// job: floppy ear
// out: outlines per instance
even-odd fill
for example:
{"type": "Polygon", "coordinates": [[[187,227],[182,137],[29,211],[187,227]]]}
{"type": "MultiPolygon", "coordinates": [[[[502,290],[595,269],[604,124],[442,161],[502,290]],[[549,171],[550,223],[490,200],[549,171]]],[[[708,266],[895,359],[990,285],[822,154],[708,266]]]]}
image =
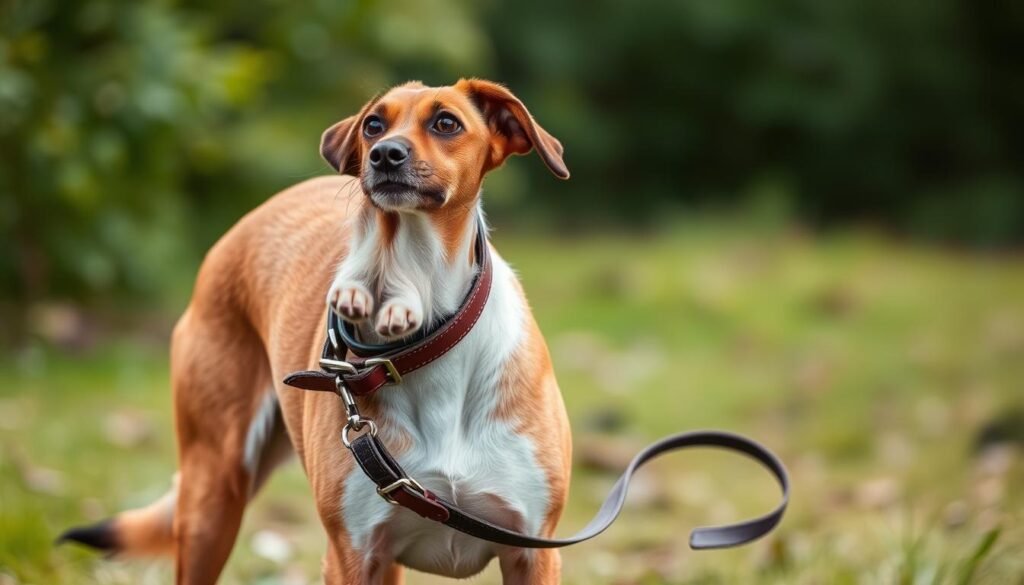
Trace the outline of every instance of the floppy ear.
{"type": "Polygon", "coordinates": [[[462,79],[454,86],[466,94],[475,104],[482,114],[491,132],[491,159],[487,170],[500,166],[511,154],[525,154],[535,149],[551,172],[561,179],[568,179],[570,174],[563,160],[563,148],[560,142],[541,127],[535,120],[520,100],[506,88],[493,82],[473,79],[462,79]]]}
{"type": "Polygon", "coordinates": [[[361,164],[361,143],[359,139],[361,127],[361,122],[366,114],[378,101],[380,96],[378,95],[365,104],[356,115],[351,116],[333,125],[323,132],[321,139],[320,151],[322,156],[334,169],[343,174],[348,173],[355,176],[359,176],[361,164]]]}
{"type": "Polygon", "coordinates": [[[349,172],[358,176],[360,161],[358,134],[358,121],[362,115],[356,114],[336,123],[324,131],[321,138],[320,151],[323,158],[338,172],[343,174],[349,172]]]}

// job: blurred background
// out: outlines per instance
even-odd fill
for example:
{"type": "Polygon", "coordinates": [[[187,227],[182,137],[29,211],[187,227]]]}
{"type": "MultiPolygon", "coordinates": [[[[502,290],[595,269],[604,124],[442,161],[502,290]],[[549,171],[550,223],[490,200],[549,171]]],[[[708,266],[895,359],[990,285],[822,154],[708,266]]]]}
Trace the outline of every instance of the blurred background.
{"type": "MultiPolygon", "coordinates": [[[[736,551],[693,553],[685,547],[688,527],[765,511],[775,499],[774,487],[752,465],[716,454],[680,456],[644,474],[620,523],[600,539],[565,552],[566,583],[1024,583],[1024,164],[1024,4],[955,0],[786,0],[519,2],[439,0],[194,1],[0,0],[0,583],[164,583],[171,578],[167,563],[108,563],[75,549],[53,549],[49,543],[62,528],[149,501],[166,490],[175,462],[166,361],[167,335],[187,300],[202,254],[240,216],[285,186],[330,171],[318,156],[319,132],[389,86],[413,78],[438,86],[472,75],[505,82],[564,145],[572,180],[557,182],[535,158],[513,160],[487,181],[484,199],[502,254],[518,269],[551,348],[574,426],[577,467],[563,535],[585,523],[634,449],[662,434],[711,425],[750,434],[779,450],[795,477],[794,507],[777,534],[736,551]]],[[[250,510],[224,583],[316,584],[324,541],[301,471],[294,465],[279,474],[250,510]]],[[[410,584],[443,582],[413,573],[410,584]]],[[[498,583],[492,568],[474,582],[498,583]]]]}

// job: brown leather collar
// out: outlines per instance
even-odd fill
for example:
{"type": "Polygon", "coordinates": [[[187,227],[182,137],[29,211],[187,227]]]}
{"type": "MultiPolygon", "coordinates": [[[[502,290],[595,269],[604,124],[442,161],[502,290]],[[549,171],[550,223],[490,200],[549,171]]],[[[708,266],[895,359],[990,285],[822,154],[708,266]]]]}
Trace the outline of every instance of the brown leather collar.
{"type": "MultiPolygon", "coordinates": [[[[442,357],[456,345],[473,329],[484,309],[492,287],[493,273],[491,258],[484,227],[481,223],[476,238],[476,256],[479,260],[479,271],[460,309],[430,334],[417,341],[394,348],[389,347],[383,352],[378,354],[350,347],[333,327],[329,327],[320,362],[321,370],[296,371],[285,378],[285,384],[302,389],[339,393],[338,378],[354,396],[369,395],[385,385],[400,382],[402,377],[442,357]]],[[[332,322],[332,314],[328,310],[328,322],[332,322]]]]}

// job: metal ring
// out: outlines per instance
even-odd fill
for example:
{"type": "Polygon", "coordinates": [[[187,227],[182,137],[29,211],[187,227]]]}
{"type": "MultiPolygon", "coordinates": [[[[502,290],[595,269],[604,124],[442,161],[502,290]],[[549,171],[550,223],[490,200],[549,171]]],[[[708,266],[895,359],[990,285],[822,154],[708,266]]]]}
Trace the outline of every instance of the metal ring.
{"type": "Polygon", "coordinates": [[[351,422],[347,423],[343,429],[342,434],[342,440],[345,447],[351,449],[351,442],[348,435],[351,430],[359,431],[365,426],[369,426],[369,435],[376,437],[378,430],[374,420],[364,418],[359,421],[358,425],[351,422]]]}

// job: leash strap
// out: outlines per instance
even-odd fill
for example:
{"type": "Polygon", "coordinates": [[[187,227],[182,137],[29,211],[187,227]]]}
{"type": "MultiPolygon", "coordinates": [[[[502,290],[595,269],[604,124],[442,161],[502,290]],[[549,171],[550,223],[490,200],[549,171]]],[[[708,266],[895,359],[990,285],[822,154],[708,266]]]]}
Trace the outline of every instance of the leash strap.
{"type": "Polygon", "coordinates": [[[748,543],[769,533],[781,520],[788,504],[790,487],[787,472],[778,458],[767,449],[754,441],[739,435],[720,431],[696,431],[669,436],[647,447],[635,457],[617,481],[594,518],[578,533],[564,539],[545,539],[511,531],[473,515],[430,491],[408,476],[372,431],[363,434],[351,442],[350,449],[363,472],[376,484],[378,493],[391,503],[405,507],[428,519],[440,522],[456,530],[484,540],[504,545],[526,548],[560,548],[591,539],[605,530],[615,521],[625,502],[629,484],[636,470],[647,462],[670,452],[695,447],[714,447],[743,454],[753,459],[769,470],[777,481],[782,491],[781,501],[773,511],[760,517],[728,525],[696,528],[691,532],[689,544],[692,549],[712,549],[732,547],[748,543]]]}

